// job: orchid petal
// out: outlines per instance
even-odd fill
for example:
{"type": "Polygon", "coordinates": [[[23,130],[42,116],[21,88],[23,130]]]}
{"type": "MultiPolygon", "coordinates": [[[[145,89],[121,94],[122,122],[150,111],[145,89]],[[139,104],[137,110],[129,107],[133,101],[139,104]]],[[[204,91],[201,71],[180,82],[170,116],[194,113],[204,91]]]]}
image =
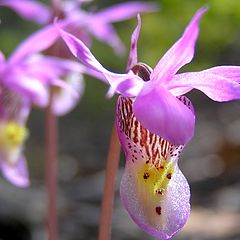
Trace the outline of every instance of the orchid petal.
{"type": "Polygon", "coordinates": [[[135,65],[138,63],[137,46],[139,35],[141,27],[141,19],[139,13],[137,17],[138,20],[138,24],[133,33],[131,37],[131,41],[129,57],[128,61],[127,70],[128,71],[135,65]]]}
{"type": "Polygon", "coordinates": [[[49,21],[51,17],[51,13],[50,9],[46,6],[44,4],[33,1],[27,0],[20,0],[22,1],[16,0],[0,0],[0,6],[3,6],[8,7],[12,9],[18,13],[19,15],[27,20],[30,20],[40,24],[45,24],[49,21]]]}
{"type": "Polygon", "coordinates": [[[165,82],[170,81],[171,77],[183,66],[191,61],[194,55],[194,49],[195,45],[198,35],[199,29],[198,25],[200,20],[202,16],[207,10],[206,6],[197,11],[197,12],[185,30],[182,36],[167,52],[160,60],[154,69],[151,75],[152,80],[164,83],[165,82]]]}
{"type": "Polygon", "coordinates": [[[37,79],[30,77],[26,75],[20,71],[16,71],[14,74],[10,75],[4,79],[4,84],[10,89],[22,95],[27,96],[28,96],[30,100],[36,104],[41,107],[43,107],[47,106],[49,99],[48,91],[46,86],[37,79]]]}
{"type": "Polygon", "coordinates": [[[78,58],[85,65],[91,69],[98,72],[102,73],[108,81],[115,91],[126,96],[136,96],[139,92],[141,89],[143,85],[143,83],[142,79],[137,76],[133,74],[119,74],[111,72],[104,68],[92,54],[88,48],[84,45],[84,43],[72,35],[60,29],[59,29],[62,37],[65,42],[74,56],[78,58]]]}
{"type": "Polygon", "coordinates": [[[165,139],[169,141],[174,144],[184,144],[188,142],[192,137],[194,133],[195,117],[193,112],[179,100],[170,93],[165,89],[158,85],[154,86],[151,82],[147,82],[140,93],[137,97],[133,105],[133,110],[135,115],[145,128],[154,133],[161,136],[165,139]]]}
{"type": "Polygon", "coordinates": [[[71,73],[73,74],[69,74],[66,80],[66,84],[70,87],[67,89],[65,87],[58,91],[54,92],[53,97],[52,106],[52,110],[55,115],[60,116],[61,116],[69,112],[76,106],[84,91],[84,81],[82,76],[78,73],[71,73]],[[73,89],[71,90],[72,89],[68,89],[71,88],[73,89]]]}
{"type": "Polygon", "coordinates": [[[102,73],[93,70],[86,67],[78,62],[61,58],[53,57],[49,57],[49,55],[46,59],[45,57],[42,62],[51,69],[55,70],[56,72],[57,70],[56,75],[62,75],[67,74],[72,72],[89,75],[90,76],[98,79],[106,83],[108,82],[102,73]]]}
{"type": "Polygon", "coordinates": [[[1,88],[0,89],[0,116],[1,120],[12,121],[16,121],[24,126],[29,115],[31,104],[28,98],[23,97],[18,93],[14,91],[8,89],[4,87],[3,87],[1,88]]]}
{"type": "MultiPolygon", "coordinates": [[[[30,55],[46,49],[52,45],[56,40],[59,36],[59,32],[54,25],[48,25],[31,35],[21,43],[11,55],[9,59],[9,64],[14,64],[20,61],[24,58],[30,55]]],[[[67,21],[59,21],[59,26],[63,27],[68,25],[70,23],[67,21]]]]}
{"type": "Polygon", "coordinates": [[[190,206],[189,202],[190,196],[189,186],[185,178],[182,174],[177,165],[179,155],[184,146],[175,146],[169,142],[145,129],[137,119],[132,110],[133,99],[123,97],[119,97],[117,107],[117,113],[116,124],[119,137],[126,156],[126,164],[124,173],[122,178],[120,192],[122,200],[128,212],[136,224],[149,234],[160,239],[169,239],[175,235],[183,226],[186,222],[190,211],[190,206]]]}
{"type": "Polygon", "coordinates": [[[14,63],[18,62],[22,59],[28,55],[41,51],[47,48],[52,45],[59,36],[59,34],[55,27],[53,25],[49,25],[31,35],[24,41],[20,44],[12,54],[9,59],[9,63],[14,63]]]}
{"type": "Polygon", "coordinates": [[[1,161],[0,166],[1,169],[6,179],[7,179],[13,184],[19,187],[28,187],[29,185],[29,178],[28,173],[26,160],[24,156],[20,156],[16,164],[8,164],[3,161],[1,161]]]}
{"type": "Polygon", "coordinates": [[[201,71],[201,72],[218,75],[223,77],[232,81],[240,82],[240,66],[217,66],[215,67],[201,71]]]}
{"type": "Polygon", "coordinates": [[[235,71],[230,72],[220,75],[214,74],[214,72],[219,73],[223,70],[222,69],[216,70],[218,69],[207,70],[199,72],[192,72],[179,74],[175,75],[170,83],[169,82],[168,88],[171,93],[175,95],[183,94],[192,89],[195,88],[201,91],[207,95],[207,96],[215,101],[219,101],[220,102],[224,101],[228,101],[240,98],[240,87],[239,83],[234,80],[238,80],[240,83],[240,78],[238,77],[240,66],[236,72],[237,67],[233,69],[235,71]]]}
{"type": "Polygon", "coordinates": [[[136,15],[141,12],[145,12],[156,11],[159,9],[158,5],[154,3],[147,3],[141,2],[133,1],[131,2],[116,4],[113,6],[109,7],[94,14],[94,17],[100,21],[107,22],[116,22],[125,20],[130,18],[136,15]]]}

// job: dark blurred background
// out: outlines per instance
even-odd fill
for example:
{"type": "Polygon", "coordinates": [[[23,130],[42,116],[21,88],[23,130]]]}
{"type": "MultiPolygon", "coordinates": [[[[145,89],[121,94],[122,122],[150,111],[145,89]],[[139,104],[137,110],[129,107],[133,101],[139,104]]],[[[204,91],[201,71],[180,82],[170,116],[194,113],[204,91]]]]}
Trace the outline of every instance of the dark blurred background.
{"type": "MultiPolygon", "coordinates": [[[[216,103],[210,100],[203,94],[195,90],[188,95],[195,107],[197,117],[195,137],[185,149],[179,162],[180,167],[190,183],[192,195],[191,201],[192,207],[191,215],[185,227],[174,239],[183,240],[236,240],[240,238],[240,103],[236,101],[227,103],[216,103]]],[[[85,93],[76,109],[67,115],[59,119],[59,184],[58,205],[60,240],[90,240],[97,239],[97,231],[104,178],[104,172],[110,135],[114,117],[116,97],[109,100],[105,98],[107,87],[97,80],[86,77],[86,88],[85,93]]],[[[189,21],[197,9],[207,4],[210,8],[201,21],[201,29],[194,60],[180,71],[187,71],[200,70],[217,65],[240,65],[240,0],[234,0],[184,0],[155,0],[161,7],[160,12],[142,14],[142,27],[139,43],[139,60],[153,67],[165,52],[180,36],[189,21]]],[[[30,117],[28,124],[31,134],[26,147],[26,153],[28,161],[31,180],[31,186],[26,189],[18,189],[7,182],[1,176],[0,183],[0,240],[40,240],[47,239],[45,227],[46,215],[46,198],[44,184],[44,111],[34,109],[30,117]]],[[[5,8],[0,8],[0,48],[7,56],[30,33],[38,29],[37,25],[24,21],[13,12],[5,8]]],[[[122,205],[119,196],[119,184],[125,161],[122,154],[117,185],[112,230],[112,240],[134,240],[153,239],[142,232],[131,220],[122,205]]],[[[94,40],[92,52],[109,70],[123,72],[126,65],[128,48],[131,34],[136,24],[136,19],[114,24],[127,50],[123,58],[117,57],[109,46],[94,40]]],[[[122,1],[102,0],[83,5],[86,10],[100,9],[122,1]]]]}

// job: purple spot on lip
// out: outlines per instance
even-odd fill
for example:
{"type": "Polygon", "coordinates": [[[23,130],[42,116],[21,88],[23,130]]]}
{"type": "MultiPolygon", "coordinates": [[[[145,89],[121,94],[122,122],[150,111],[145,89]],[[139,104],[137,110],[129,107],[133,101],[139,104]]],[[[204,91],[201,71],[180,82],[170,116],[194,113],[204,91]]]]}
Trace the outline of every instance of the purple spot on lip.
{"type": "Polygon", "coordinates": [[[149,173],[144,173],[143,177],[145,180],[149,178],[150,174],[149,176],[149,173]]]}
{"type": "Polygon", "coordinates": [[[161,207],[159,206],[158,205],[155,209],[157,214],[160,215],[161,215],[161,207]]]}

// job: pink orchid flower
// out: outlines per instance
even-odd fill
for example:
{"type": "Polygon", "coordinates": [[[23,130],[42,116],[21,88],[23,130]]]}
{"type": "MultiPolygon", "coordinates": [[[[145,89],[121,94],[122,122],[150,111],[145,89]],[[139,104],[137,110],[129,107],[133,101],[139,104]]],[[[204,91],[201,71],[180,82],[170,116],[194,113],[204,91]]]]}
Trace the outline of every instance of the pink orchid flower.
{"type": "Polygon", "coordinates": [[[61,35],[72,53],[76,57],[88,67],[103,74],[106,78],[110,86],[109,94],[117,93],[121,95],[118,100],[116,114],[117,128],[120,141],[126,156],[126,166],[122,179],[120,193],[125,207],[132,218],[144,231],[160,239],[170,239],[183,227],[187,220],[190,212],[190,192],[188,183],[178,166],[179,155],[186,144],[192,137],[194,132],[195,118],[193,107],[189,99],[182,95],[190,91],[194,88],[204,92],[207,96],[215,101],[228,101],[240,98],[240,66],[220,66],[197,72],[177,73],[180,68],[191,61],[194,55],[194,50],[199,30],[199,21],[207,9],[202,7],[194,16],[180,38],[167,52],[160,60],[153,70],[145,64],[137,62],[137,44],[141,22],[138,15],[138,25],[132,35],[130,53],[128,64],[128,72],[124,74],[114,73],[104,68],[97,60],[83,42],[60,28],[61,35]]]}
{"type": "Polygon", "coordinates": [[[159,61],[153,71],[148,67],[151,72],[148,79],[144,79],[133,72],[138,68],[137,59],[137,42],[141,24],[140,17],[138,17],[138,25],[133,34],[132,38],[128,68],[128,73],[124,74],[114,73],[104,68],[97,60],[83,42],[65,31],[60,29],[61,35],[68,46],[73,55],[83,62],[87,67],[103,74],[111,87],[110,92],[116,92],[124,96],[135,97],[133,105],[133,112],[144,127],[174,144],[186,144],[192,137],[194,132],[195,116],[191,110],[175,97],[180,96],[190,91],[194,88],[203,92],[209,97],[215,101],[228,101],[240,98],[240,85],[238,84],[240,77],[240,67],[236,66],[220,66],[197,72],[192,72],[176,74],[179,69],[191,61],[193,57],[195,45],[198,35],[199,30],[198,25],[200,19],[206,10],[206,8],[201,8],[195,15],[185,30],[182,36],[168,51],[159,61]]]}

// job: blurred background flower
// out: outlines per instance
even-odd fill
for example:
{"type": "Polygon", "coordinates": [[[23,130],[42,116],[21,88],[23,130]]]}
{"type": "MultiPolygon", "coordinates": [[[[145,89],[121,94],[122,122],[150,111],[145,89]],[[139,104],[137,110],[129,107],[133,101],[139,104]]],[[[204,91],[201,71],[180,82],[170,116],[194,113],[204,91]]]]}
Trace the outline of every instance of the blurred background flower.
{"type": "MultiPolygon", "coordinates": [[[[218,104],[211,101],[195,89],[189,96],[198,112],[195,137],[181,155],[179,165],[190,183],[192,194],[192,211],[187,224],[175,239],[210,240],[231,240],[240,238],[240,226],[239,222],[240,212],[240,137],[239,102],[218,104]]],[[[59,204],[60,236],[62,240],[75,239],[96,239],[105,164],[106,155],[115,108],[116,97],[110,101],[103,98],[108,88],[100,82],[87,77],[85,93],[79,106],[67,116],[60,119],[60,129],[59,204]]],[[[197,43],[194,61],[189,66],[185,66],[181,72],[205,69],[217,65],[240,65],[240,2],[236,0],[208,0],[185,1],[173,0],[154,0],[160,5],[161,11],[142,15],[142,29],[139,41],[139,59],[153,67],[165,52],[180,36],[184,28],[195,11],[207,3],[210,9],[201,21],[199,39],[197,43]]],[[[46,211],[43,175],[44,156],[43,151],[44,142],[43,131],[43,113],[34,110],[28,122],[32,137],[26,148],[26,156],[33,160],[29,163],[32,186],[28,189],[17,189],[3,180],[0,181],[1,194],[0,199],[0,238],[7,239],[26,239],[40,240],[45,239],[45,223],[46,211]]],[[[36,24],[22,20],[17,14],[6,8],[0,7],[1,23],[0,27],[1,41],[1,49],[7,57],[19,42],[38,28],[36,24]]],[[[112,240],[133,239],[153,239],[141,232],[129,218],[121,203],[116,188],[116,199],[114,213],[112,240]]],[[[109,69],[119,72],[124,72],[127,55],[122,59],[116,58],[112,48],[94,39],[92,45],[95,56],[109,69]]],[[[124,44],[128,49],[131,34],[136,24],[136,18],[128,21],[114,24],[124,44]]],[[[124,1],[98,0],[82,6],[86,10],[102,9],[116,3],[124,1]]],[[[121,161],[120,177],[125,161],[121,161]]],[[[49,1],[41,1],[47,4],[49,1]]]]}

